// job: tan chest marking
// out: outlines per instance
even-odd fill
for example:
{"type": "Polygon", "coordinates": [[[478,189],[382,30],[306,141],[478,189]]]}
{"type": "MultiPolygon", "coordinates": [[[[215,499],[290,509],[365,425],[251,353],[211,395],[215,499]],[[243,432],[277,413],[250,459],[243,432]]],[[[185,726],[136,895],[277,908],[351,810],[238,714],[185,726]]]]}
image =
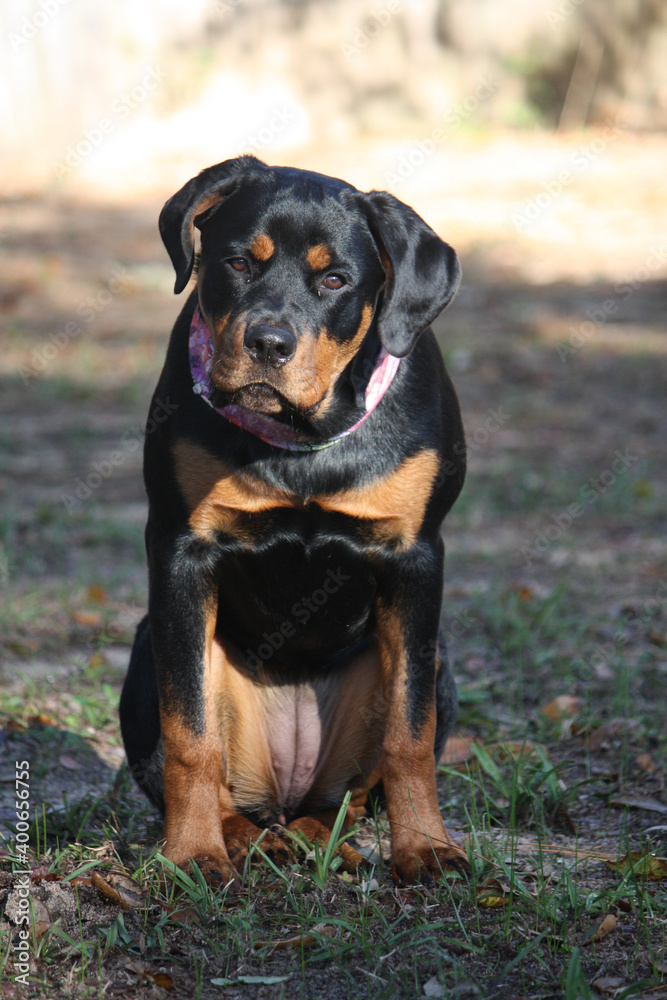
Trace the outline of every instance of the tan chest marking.
{"type": "Polygon", "coordinates": [[[378,540],[399,539],[408,548],[414,541],[421,526],[440,463],[438,455],[434,450],[425,450],[406,460],[386,478],[366,486],[327,496],[314,498],[324,510],[334,511],[358,518],[368,519],[377,522],[376,533],[378,540]]]}
{"type": "Polygon", "coordinates": [[[199,535],[209,538],[218,530],[240,535],[239,516],[288,507],[301,508],[310,501],[318,505],[321,509],[375,522],[378,540],[399,539],[406,548],[413,543],[420,529],[440,462],[435,450],[425,450],[407,459],[390,475],[374,483],[335,494],[319,495],[304,499],[293,493],[276,489],[248,476],[212,455],[205,449],[189,441],[178,440],[173,447],[176,477],[180,491],[189,509],[189,523],[192,530],[199,535]]]}
{"type": "Polygon", "coordinates": [[[189,520],[190,527],[198,534],[208,537],[220,529],[238,535],[239,515],[260,512],[278,507],[301,506],[300,498],[286,491],[281,491],[252,478],[212,455],[205,449],[189,441],[179,439],[173,447],[176,477],[180,491],[190,511],[189,520]]]}

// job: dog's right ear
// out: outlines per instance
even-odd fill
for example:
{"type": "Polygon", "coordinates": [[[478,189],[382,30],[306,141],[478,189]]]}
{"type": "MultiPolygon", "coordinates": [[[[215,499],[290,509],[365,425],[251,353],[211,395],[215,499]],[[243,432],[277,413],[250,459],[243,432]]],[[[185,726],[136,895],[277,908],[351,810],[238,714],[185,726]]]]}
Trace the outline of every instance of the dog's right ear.
{"type": "Polygon", "coordinates": [[[164,205],[159,218],[159,230],[176,272],[175,294],[180,293],[188,284],[194,264],[194,226],[198,227],[218,209],[225,198],[238,188],[242,179],[253,171],[267,169],[263,162],[252,156],[241,156],[207,168],[189,181],[173,196],[164,205]]]}

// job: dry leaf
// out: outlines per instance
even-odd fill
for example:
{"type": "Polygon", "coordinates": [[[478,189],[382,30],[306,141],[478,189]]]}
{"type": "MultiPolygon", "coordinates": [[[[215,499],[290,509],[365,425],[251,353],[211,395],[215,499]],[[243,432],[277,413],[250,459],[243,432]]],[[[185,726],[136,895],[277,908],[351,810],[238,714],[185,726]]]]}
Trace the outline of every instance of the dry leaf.
{"type": "Polygon", "coordinates": [[[60,880],[62,877],[50,872],[48,866],[39,866],[32,869],[30,878],[32,883],[36,885],[40,884],[43,881],[51,882],[60,880]]]}
{"type": "Polygon", "coordinates": [[[78,624],[88,627],[99,627],[102,623],[102,618],[99,612],[79,611],[74,611],[72,614],[72,619],[78,624]]]}
{"type": "Polygon", "coordinates": [[[601,859],[606,866],[624,876],[633,870],[638,878],[653,880],[667,880],[667,858],[661,858],[645,852],[632,852],[619,859],[601,859]]]}
{"type": "Polygon", "coordinates": [[[69,770],[78,770],[82,768],[82,764],[70,755],[66,754],[61,754],[59,760],[60,764],[64,767],[69,770]]]}
{"type": "Polygon", "coordinates": [[[105,665],[107,661],[103,654],[96,652],[89,657],[88,665],[93,668],[103,666],[105,665]]]}
{"type": "Polygon", "coordinates": [[[439,763],[443,765],[452,765],[461,764],[471,760],[472,756],[471,747],[473,743],[478,743],[479,741],[473,737],[453,736],[447,740],[441,757],[439,763]]]}
{"type": "Polygon", "coordinates": [[[615,796],[610,802],[611,805],[623,807],[637,808],[664,814],[667,813],[667,805],[653,798],[628,795],[615,796]]]}
{"type": "Polygon", "coordinates": [[[297,935],[289,938],[270,941],[258,941],[254,944],[256,948],[267,947],[277,950],[297,948],[308,949],[316,946],[321,942],[314,936],[314,932],[321,936],[333,937],[336,928],[322,923],[313,927],[313,934],[297,935]]]}
{"type": "Polygon", "coordinates": [[[656,769],[655,765],[649,753],[644,753],[637,756],[635,760],[640,769],[646,773],[652,774],[655,773],[656,769]]]}
{"type": "Polygon", "coordinates": [[[157,971],[153,965],[137,960],[127,962],[125,968],[133,972],[142,979],[154,982],[157,985],[168,990],[172,988],[173,984],[172,978],[167,973],[157,971]]]}
{"type": "Polygon", "coordinates": [[[589,749],[596,750],[606,747],[611,746],[614,741],[619,740],[625,737],[630,737],[640,729],[640,724],[635,720],[620,718],[616,718],[592,731],[587,737],[589,749]]]}
{"type": "Polygon", "coordinates": [[[509,893],[497,878],[489,878],[482,884],[477,886],[477,904],[485,908],[496,908],[508,905],[510,897],[509,893]]]}
{"type": "Polygon", "coordinates": [[[95,871],[91,876],[91,883],[100,893],[117,904],[125,911],[140,906],[143,901],[143,896],[131,880],[114,874],[110,875],[110,882],[106,881],[95,871]]]}
{"type": "Polygon", "coordinates": [[[87,591],[87,596],[90,601],[100,604],[106,604],[108,599],[105,589],[99,585],[91,585],[87,591]]]}
{"type": "Polygon", "coordinates": [[[592,984],[595,990],[601,993],[607,993],[614,994],[626,985],[626,980],[620,977],[608,976],[594,980],[592,984]]]}
{"type": "Polygon", "coordinates": [[[502,763],[509,758],[515,762],[536,754],[537,752],[535,746],[529,741],[506,741],[502,743],[494,743],[485,748],[496,759],[502,763]]]}
{"type": "Polygon", "coordinates": [[[616,916],[612,914],[607,914],[602,921],[593,935],[591,941],[596,943],[605,939],[616,927],[618,922],[616,916]]]}
{"type": "Polygon", "coordinates": [[[43,727],[56,725],[55,721],[49,716],[42,713],[35,715],[29,716],[28,720],[30,725],[43,727]]]}
{"type": "Polygon", "coordinates": [[[179,922],[185,924],[201,923],[200,917],[195,909],[191,908],[185,908],[171,912],[168,919],[175,922],[179,922]]]}
{"type": "Polygon", "coordinates": [[[434,975],[423,985],[423,992],[425,996],[430,997],[440,998],[444,997],[445,993],[443,985],[439,981],[434,975]]]}
{"type": "Polygon", "coordinates": [[[584,708],[584,703],[583,699],[569,695],[562,695],[557,697],[542,707],[541,711],[550,721],[559,722],[566,718],[572,717],[580,712],[584,708]]]}

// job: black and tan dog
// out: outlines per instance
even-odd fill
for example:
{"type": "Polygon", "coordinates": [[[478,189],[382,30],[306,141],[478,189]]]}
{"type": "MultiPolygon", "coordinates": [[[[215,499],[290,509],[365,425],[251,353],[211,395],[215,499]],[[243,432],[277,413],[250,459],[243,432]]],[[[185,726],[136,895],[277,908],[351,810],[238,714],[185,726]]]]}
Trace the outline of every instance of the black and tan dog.
{"type": "MultiPolygon", "coordinates": [[[[194,858],[211,878],[230,879],[259,828],[278,822],[325,839],[346,792],[352,790],[349,820],[362,810],[369,789],[382,787],[391,827],[393,867],[404,881],[439,876],[443,868],[465,868],[465,857],[443,825],[436,796],[435,763],[456,714],[456,693],[439,636],[444,556],[440,527],[464,480],[463,434],[457,400],[429,325],[453,297],[460,273],[456,255],[411,209],[385,192],[361,193],[345,182],[315,173],[268,166],[248,155],[204,170],[166,203],[160,218],[161,234],[177,273],[175,292],[184,290],[194,269],[194,228],[202,231],[197,283],[175,325],[152,406],[163,403],[162,418],[145,438],[145,479],[150,506],[146,537],[150,583],[148,615],[139,626],[121,701],[122,734],[132,772],[149,799],[165,813],[165,854],[181,867],[194,858]]],[[[280,854],[279,837],[270,833],[263,845],[280,854]]]]}

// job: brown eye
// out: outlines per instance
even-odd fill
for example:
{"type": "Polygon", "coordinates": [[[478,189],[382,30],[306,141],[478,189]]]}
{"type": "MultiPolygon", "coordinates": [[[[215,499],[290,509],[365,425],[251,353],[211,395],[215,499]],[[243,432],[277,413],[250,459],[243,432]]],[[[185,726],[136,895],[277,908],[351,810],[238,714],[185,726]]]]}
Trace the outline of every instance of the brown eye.
{"type": "Polygon", "coordinates": [[[239,257],[235,258],[231,258],[228,262],[232,268],[238,272],[244,272],[248,270],[248,266],[247,262],[244,258],[239,257]]]}
{"type": "Polygon", "coordinates": [[[332,290],[340,289],[345,283],[344,279],[338,275],[332,274],[323,279],[322,283],[322,287],[332,290]]]}

